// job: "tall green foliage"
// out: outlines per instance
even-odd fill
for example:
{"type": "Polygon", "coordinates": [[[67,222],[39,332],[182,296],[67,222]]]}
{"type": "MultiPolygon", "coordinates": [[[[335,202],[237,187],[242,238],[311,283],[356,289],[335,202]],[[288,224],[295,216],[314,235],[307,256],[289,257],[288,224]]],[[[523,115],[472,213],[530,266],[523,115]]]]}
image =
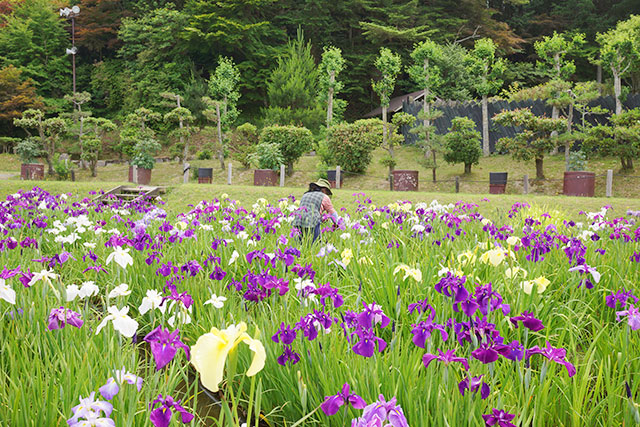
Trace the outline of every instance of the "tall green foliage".
{"type": "Polygon", "coordinates": [[[283,125],[304,125],[309,128],[315,129],[322,121],[322,111],[317,104],[317,89],[318,73],[311,51],[311,43],[305,40],[303,31],[299,29],[297,33],[297,37],[289,42],[285,51],[278,59],[276,67],[271,74],[267,82],[267,91],[269,107],[265,112],[265,123],[283,125]]]}
{"type": "Polygon", "coordinates": [[[444,137],[446,150],[444,154],[444,161],[454,164],[459,163],[464,163],[464,174],[471,173],[471,167],[475,164],[477,165],[482,154],[480,133],[476,129],[476,124],[471,119],[464,117],[455,117],[452,121],[449,131],[444,137]]]}
{"type": "Polygon", "coordinates": [[[65,49],[70,46],[70,38],[64,27],[65,23],[59,16],[55,7],[47,0],[30,0],[19,3],[14,11],[6,20],[0,31],[0,67],[12,65],[22,71],[23,76],[31,79],[35,82],[38,94],[43,97],[48,105],[60,108],[62,104],[61,97],[71,91],[71,59],[65,55],[65,49]]]}

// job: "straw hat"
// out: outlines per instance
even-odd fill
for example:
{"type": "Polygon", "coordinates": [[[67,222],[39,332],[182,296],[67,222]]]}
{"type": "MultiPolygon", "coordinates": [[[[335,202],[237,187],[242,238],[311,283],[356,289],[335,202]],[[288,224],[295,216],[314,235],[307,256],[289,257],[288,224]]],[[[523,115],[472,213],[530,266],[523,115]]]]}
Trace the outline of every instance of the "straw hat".
{"type": "Polygon", "coordinates": [[[328,190],[328,194],[331,195],[332,195],[331,186],[328,180],[324,179],[325,178],[321,178],[313,184],[319,186],[317,187],[325,188],[328,190]]]}

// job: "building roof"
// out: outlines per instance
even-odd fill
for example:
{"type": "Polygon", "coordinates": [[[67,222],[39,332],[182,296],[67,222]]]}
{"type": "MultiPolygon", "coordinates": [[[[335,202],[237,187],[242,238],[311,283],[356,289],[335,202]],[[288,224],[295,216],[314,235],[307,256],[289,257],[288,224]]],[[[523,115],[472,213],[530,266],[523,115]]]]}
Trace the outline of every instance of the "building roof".
{"type": "MultiPolygon", "coordinates": [[[[415,101],[423,98],[424,90],[421,90],[407,94],[406,94],[390,99],[388,111],[390,113],[394,113],[402,110],[403,102],[406,101],[415,101]]],[[[374,117],[381,116],[383,108],[379,107],[375,109],[364,115],[364,118],[370,118],[374,117]]]]}

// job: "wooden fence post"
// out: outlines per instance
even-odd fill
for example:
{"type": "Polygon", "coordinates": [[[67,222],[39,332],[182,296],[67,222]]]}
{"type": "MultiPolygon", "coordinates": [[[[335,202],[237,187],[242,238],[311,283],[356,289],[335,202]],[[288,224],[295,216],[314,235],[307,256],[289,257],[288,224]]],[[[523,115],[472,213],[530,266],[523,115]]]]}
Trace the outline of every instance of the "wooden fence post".
{"type": "Polygon", "coordinates": [[[613,175],[613,170],[609,169],[608,171],[607,169],[606,182],[606,197],[612,197],[612,193],[613,175]]]}
{"type": "Polygon", "coordinates": [[[285,165],[283,164],[281,165],[280,166],[280,187],[284,187],[285,179],[285,165]]]}
{"type": "Polygon", "coordinates": [[[529,194],[529,181],[528,174],[525,174],[523,180],[523,193],[525,194],[529,194]]]}
{"type": "Polygon", "coordinates": [[[138,184],[138,177],[137,166],[135,165],[133,165],[133,182],[134,184],[138,184]]]}
{"type": "Polygon", "coordinates": [[[340,166],[336,166],[336,187],[334,188],[339,189],[340,189],[341,171],[341,170],[340,166]]]}
{"type": "Polygon", "coordinates": [[[228,171],[227,184],[230,185],[232,184],[232,164],[233,163],[229,162],[228,167],[228,171]]]}

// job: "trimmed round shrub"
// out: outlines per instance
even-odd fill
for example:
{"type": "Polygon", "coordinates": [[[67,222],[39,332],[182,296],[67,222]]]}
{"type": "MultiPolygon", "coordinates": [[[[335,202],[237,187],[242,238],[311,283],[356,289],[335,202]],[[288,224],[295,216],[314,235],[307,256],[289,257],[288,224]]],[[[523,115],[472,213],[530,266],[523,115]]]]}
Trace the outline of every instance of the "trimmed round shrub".
{"type": "Polygon", "coordinates": [[[478,164],[482,154],[480,133],[476,129],[475,121],[465,117],[457,117],[452,120],[451,127],[448,134],[444,136],[446,150],[444,154],[444,160],[449,163],[453,164],[458,163],[464,163],[465,167],[465,173],[470,173],[472,165],[478,164]]]}
{"type": "Polygon", "coordinates": [[[288,169],[287,173],[291,174],[293,170],[293,164],[306,152],[312,149],[313,141],[313,135],[307,128],[292,126],[269,126],[264,128],[260,134],[260,144],[276,144],[279,148],[284,162],[288,169]]]}
{"type": "Polygon", "coordinates": [[[334,164],[339,166],[346,171],[356,173],[361,173],[365,171],[371,162],[373,150],[382,144],[383,125],[381,119],[363,119],[350,124],[345,123],[333,126],[329,129],[327,137],[327,147],[329,152],[333,153],[332,158],[334,164]]]}

